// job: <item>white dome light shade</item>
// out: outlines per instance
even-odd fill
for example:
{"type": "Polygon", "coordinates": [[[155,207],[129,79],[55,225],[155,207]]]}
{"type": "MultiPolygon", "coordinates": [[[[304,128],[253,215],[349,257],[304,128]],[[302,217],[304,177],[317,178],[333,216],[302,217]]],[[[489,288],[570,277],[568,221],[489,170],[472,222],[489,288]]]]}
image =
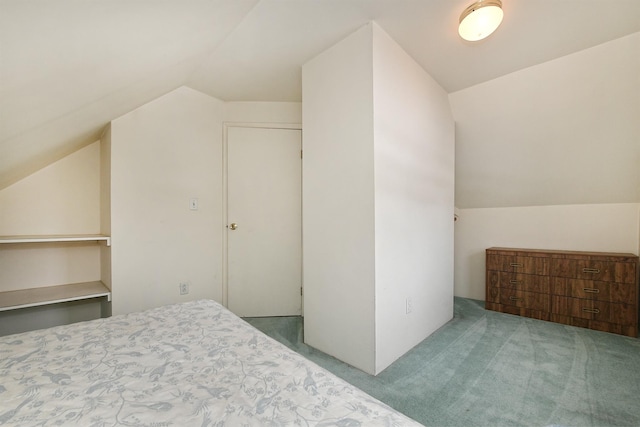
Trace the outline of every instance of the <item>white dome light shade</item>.
{"type": "Polygon", "coordinates": [[[502,4],[500,0],[480,0],[467,7],[460,17],[459,29],[459,33],[462,38],[468,41],[477,41],[485,38],[495,31],[501,23],[503,18],[502,4]]]}

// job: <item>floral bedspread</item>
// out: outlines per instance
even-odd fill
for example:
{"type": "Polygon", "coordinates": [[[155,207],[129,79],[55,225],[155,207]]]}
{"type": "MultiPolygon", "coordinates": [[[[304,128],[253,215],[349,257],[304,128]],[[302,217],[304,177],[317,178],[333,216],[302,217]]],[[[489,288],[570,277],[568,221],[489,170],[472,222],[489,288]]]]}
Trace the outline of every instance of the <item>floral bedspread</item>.
{"type": "Polygon", "coordinates": [[[420,425],[261,333],[214,301],[202,300],[167,306],[142,312],[8,336],[0,338],[0,425],[45,426],[275,426],[289,425],[312,426],[418,426],[420,425]]]}

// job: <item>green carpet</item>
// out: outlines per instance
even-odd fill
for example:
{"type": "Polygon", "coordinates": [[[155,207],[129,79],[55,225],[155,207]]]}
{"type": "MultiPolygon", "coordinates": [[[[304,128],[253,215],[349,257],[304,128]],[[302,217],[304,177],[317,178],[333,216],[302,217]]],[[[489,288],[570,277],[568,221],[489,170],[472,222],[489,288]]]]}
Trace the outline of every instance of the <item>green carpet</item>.
{"type": "Polygon", "coordinates": [[[377,398],[427,426],[636,426],[640,426],[640,340],[627,337],[483,310],[483,301],[456,298],[454,319],[414,348],[376,377],[364,373],[302,343],[302,319],[298,317],[272,318],[246,318],[249,323],[301,354],[377,398]]]}

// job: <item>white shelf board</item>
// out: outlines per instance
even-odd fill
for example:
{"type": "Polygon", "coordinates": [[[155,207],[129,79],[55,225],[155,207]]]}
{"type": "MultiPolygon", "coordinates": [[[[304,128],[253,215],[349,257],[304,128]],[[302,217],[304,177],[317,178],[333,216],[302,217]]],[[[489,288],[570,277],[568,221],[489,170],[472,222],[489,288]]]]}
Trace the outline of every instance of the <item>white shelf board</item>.
{"type": "Polygon", "coordinates": [[[107,301],[111,301],[111,291],[100,281],[89,282],[61,285],[38,288],[0,292],[0,311],[5,311],[23,308],[33,307],[65,302],[74,301],[102,297],[107,297],[107,301]]]}
{"type": "Polygon", "coordinates": [[[70,242],[96,241],[97,242],[104,241],[108,247],[111,245],[110,236],[102,235],[24,235],[20,236],[0,236],[0,244],[38,243],[70,242]]]}

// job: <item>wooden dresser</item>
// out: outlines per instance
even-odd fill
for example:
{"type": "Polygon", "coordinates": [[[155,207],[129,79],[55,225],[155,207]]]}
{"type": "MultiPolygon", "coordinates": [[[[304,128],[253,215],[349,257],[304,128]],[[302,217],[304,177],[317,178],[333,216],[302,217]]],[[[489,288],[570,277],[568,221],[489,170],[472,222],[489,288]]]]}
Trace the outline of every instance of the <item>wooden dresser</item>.
{"type": "Polygon", "coordinates": [[[486,309],[544,320],[635,337],[638,333],[639,308],[638,301],[638,256],[625,253],[588,252],[504,248],[488,248],[486,252],[486,309]]]}

